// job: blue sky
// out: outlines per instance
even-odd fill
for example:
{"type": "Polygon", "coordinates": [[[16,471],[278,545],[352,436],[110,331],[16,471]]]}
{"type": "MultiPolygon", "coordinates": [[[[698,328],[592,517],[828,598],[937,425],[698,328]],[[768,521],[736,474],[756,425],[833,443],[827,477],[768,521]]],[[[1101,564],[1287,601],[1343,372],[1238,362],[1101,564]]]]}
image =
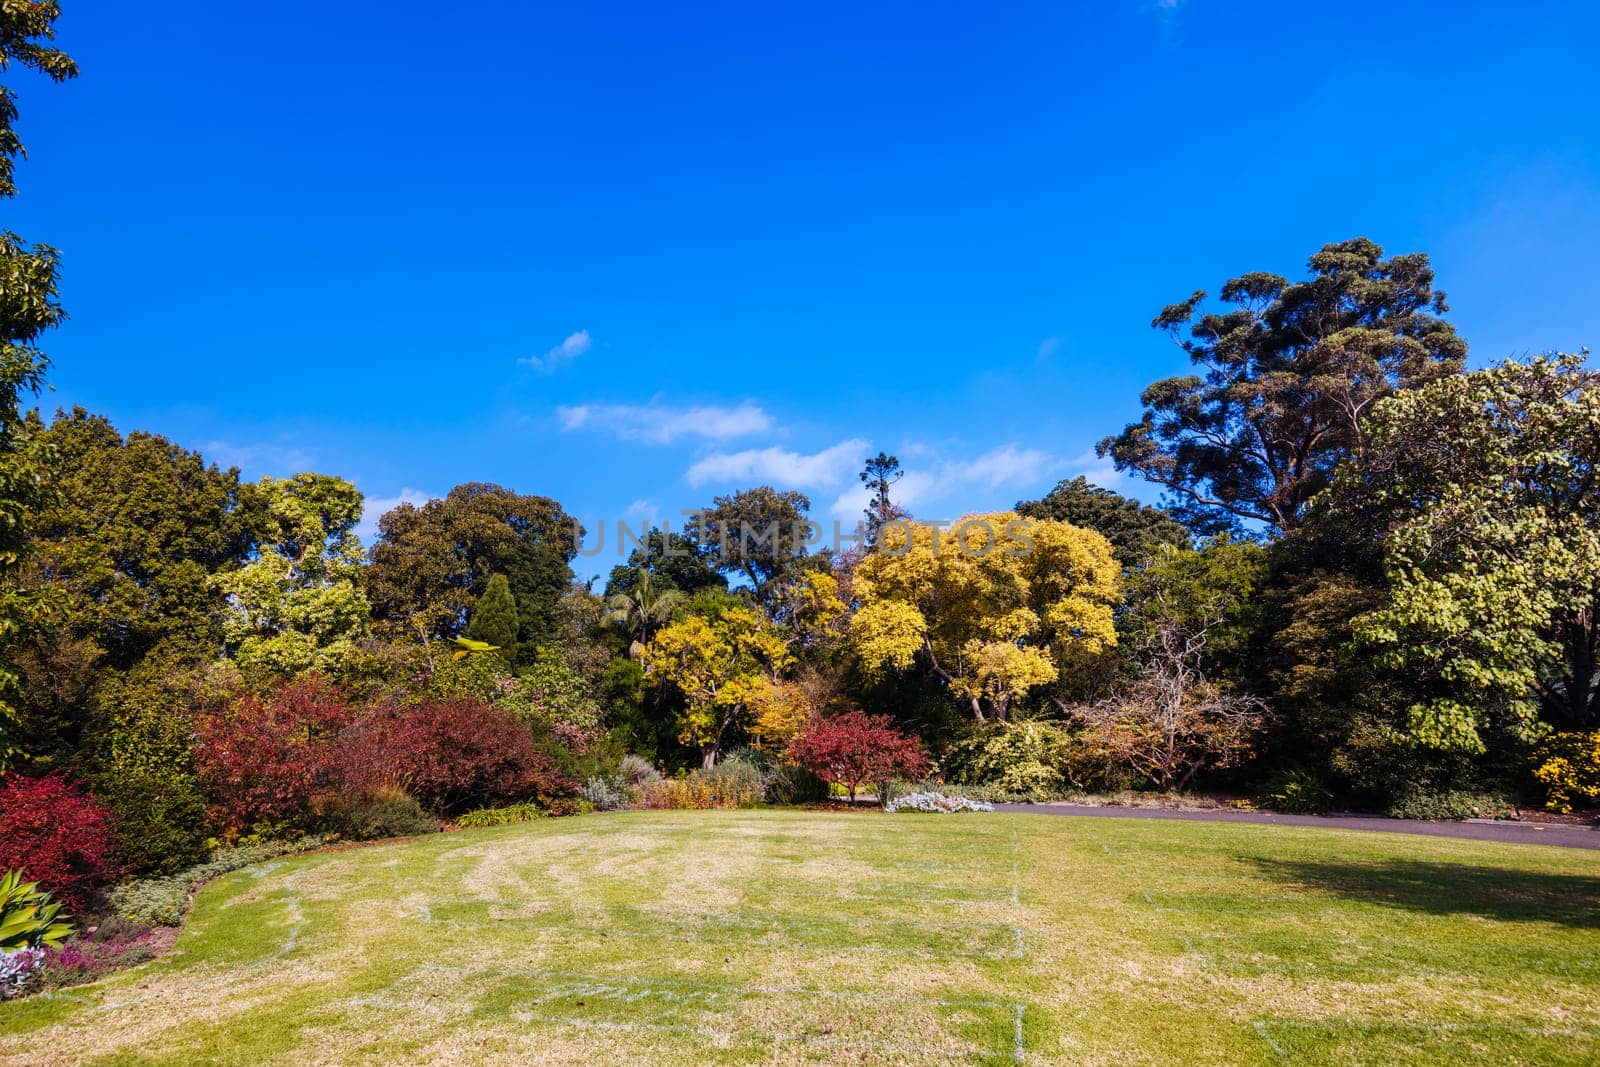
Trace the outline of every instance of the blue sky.
{"type": "Polygon", "coordinates": [[[2,225],[62,248],[68,324],[48,338],[55,405],[82,404],[129,428],[154,429],[254,477],[310,468],[348,476],[378,505],[482,479],[556,497],[585,520],[671,516],[732,488],[765,481],[809,492],[818,517],[855,516],[854,475],[868,451],[896,451],[910,472],[903,488],[919,516],[938,519],[1035,495],[1074,472],[1153,500],[1092,458],[1093,442],[1137,416],[1139,389],[1187,364],[1149,321],[1163,305],[1250,269],[1296,274],[1321,243],[1366,234],[1393,251],[1429,251],[1475,361],[1600,342],[1600,124],[1592,66],[1600,14],[1591,4],[1226,4],[1205,0],[1088,4],[614,5],[319,3],[145,5],[69,0],[58,30],[84,75],[61,88],[13,71],[30,156],[2,225]]]}

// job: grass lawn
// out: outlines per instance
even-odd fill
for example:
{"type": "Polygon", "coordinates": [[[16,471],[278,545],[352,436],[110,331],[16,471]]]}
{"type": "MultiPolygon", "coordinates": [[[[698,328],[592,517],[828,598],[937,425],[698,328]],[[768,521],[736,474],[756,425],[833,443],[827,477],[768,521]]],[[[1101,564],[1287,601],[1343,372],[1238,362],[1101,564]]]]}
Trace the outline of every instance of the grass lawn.
{"type": "Polygon", "coordinates": [[[173,955],[85,988],[0,1005],[0,1063],[839,1063],[1600,1063],[1600,853],[1300,828],[1013,815],[913,816],[756,811],[627,813],[464,832],[272,862],[225,877],[205,888],[173,955]]]}

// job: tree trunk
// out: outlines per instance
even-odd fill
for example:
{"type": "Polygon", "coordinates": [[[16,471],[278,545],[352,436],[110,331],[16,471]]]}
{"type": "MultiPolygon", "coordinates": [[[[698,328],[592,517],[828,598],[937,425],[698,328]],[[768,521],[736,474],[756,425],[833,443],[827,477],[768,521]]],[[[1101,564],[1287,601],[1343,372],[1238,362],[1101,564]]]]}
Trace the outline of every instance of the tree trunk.
{"type": "Polygon", "coordinates": [[[718,759],[720,746],[715,743],[702,746],[702,770],[709,770],[714,767],[718,759]]]}

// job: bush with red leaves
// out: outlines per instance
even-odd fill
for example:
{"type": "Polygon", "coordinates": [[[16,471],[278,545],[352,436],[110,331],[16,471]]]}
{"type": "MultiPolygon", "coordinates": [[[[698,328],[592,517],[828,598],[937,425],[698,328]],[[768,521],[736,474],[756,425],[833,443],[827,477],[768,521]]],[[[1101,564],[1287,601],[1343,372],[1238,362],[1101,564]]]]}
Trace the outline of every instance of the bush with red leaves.
{"type": "Polygon", "coordinates": [[[862,783],[880,783],[896,777],[917,778],[926,773],[928,763],[919,739],[902,733],[894,727],[889,716],[869,716],[857,709],[834,716],[816,719],[790,744],[787,754],[790,759],[829,783],[845,785],[853,802],[862,783]]]}
{"type": "Polygon", "coordinates": [[[89,794],[57,775],[34,779],[13,773],[0,777],[0,872],[20,869],[26,881],[36,881],[70,911],[81,912],[89,905],[97,890],[107,884],[117,872],[112,864],[114,816],[89,794]]]}
{"type": "Polygon", "coordinates": [[[226,832],[237,833],[259,824],[292,819],[309,810],[315,797],[338,789],[339,736],[357,716],[341,689],[315,678],[285,684],[266,697],[245,696],[221,712],[200,719],[196,758],[197,768],[211,798],[213,816],[226,832]]]}
{"type": "Polygon", "coordinates": [[[577,786],[550,757],[536,750],[530,730],[511,712],[479,701],[461,699],[387,705],[351,728],[345,739],[343,756],[347,789],[398,788],[428,808],[442,814],[530,799],[570,795],[577,786]]]}

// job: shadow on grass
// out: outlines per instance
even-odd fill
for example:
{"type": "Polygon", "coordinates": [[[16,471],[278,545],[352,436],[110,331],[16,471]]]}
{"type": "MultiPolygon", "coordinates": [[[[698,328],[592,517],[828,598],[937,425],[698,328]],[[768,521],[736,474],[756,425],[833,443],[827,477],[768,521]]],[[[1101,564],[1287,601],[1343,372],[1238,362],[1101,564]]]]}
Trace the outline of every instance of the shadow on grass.
{"type": "Polygon", "coordinates": [[[1377,863],[1258,859],[1255,864],[1269,877],[1305,890],[1338,895],[1348,899],[1440,915],[1471,914],[1499,921],[1520,922],[1546,921],[1581,928],[1600,928],[1600,877],[1483,867],[1445,862],[1396,860],[1377,863]]]}

